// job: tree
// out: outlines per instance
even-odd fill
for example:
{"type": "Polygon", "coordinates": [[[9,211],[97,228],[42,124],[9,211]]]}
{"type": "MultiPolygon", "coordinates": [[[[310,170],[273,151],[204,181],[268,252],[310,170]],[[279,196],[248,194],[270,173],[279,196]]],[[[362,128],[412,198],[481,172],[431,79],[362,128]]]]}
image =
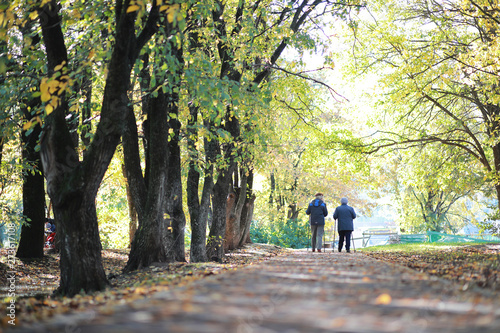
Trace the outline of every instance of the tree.
{"type": "MultiPolygon", "coordinates": [[[[21,234],[16,256],[22,258],[41,258],[44,254],[44,236],[45,212],[46,207],[45,202],[45,185],[38,148],[40,135],[42,130],[39,121],[34,121],[32,125],[32,119],[36,119],[36,113],[41,103],[40,98],[29,96],[25,96],[20,106],[25,124],[21,133],[22,143],[22,153],[24,169],[23,174],[23,215],[26,220],[22,225],[21,234]]],[[[28,56],[39,53],[35,49],[41,41],[40,36],[33,29],[34,22],[30,20],[22,29],[23,38],[26,46],[23,50],[23,56],[18,60],[26,63],[30,63],[28,56]]],[[[30,70],[31,74],[37,71],[36,67],[30,70]]],[[[22,68],[22,64],[17,64],[16,67],[22,68]]]]}
{"type": "MultiPolygon", "coordinates": [[[[306,48],[312,45],[312,39],[305,29],[312,27],[325,11],[339,17],[347,14],[351,7],[358,7],[359,3],[355,1],[330,4],[326,1],[317,0],[311,1],[304,0],[291,2],[286,5],[259,3],[247,6],[245,2],[239,2],[237,7],[231,9],[218,1],[212,15],[216,29],[218,43],[217,48],[220,61],[220,78],[226,78],[231,85],[240,86],[239,93],[249,93],[256,97],[271,75],[273,68],[282,55],[287,46],[296,46],[302,48],[306,48]],[[256,36],[250,38],[246,42],[247,36],[256,36]],[[246,44],[240,43],[241,38],[246,44]],[[282,33],[271,34],[278,31],[282,33]],[[268,13],[269,8],[272,14],[268,13]]],[[[227,165],[217,171],[217,179],[214,187],[213,204],[213,221],[208,240],[207,249],[210,258],[221,260],[223,253],[223,241],[226,229],[226,212],[228,192],[232,185],[232,176],[235,170],[241,150],[242,136],[245,126],[241,121],[246,118],[237,112],[233,104],[229,104],[224,113],[225,124],[224,129],[230,136],[232,140],[224,146],[224,154],[227,165]]]]}
{"type": "Polygon", "coordinates": [[[108,284],[101,262],[101,246],[98,233],[95,198],[99,186],[120,139],[129,105],[127,94],[130,86],[130,72],[140,51],[156,30],[156,21],[159,9],[154,1],[147,19],[140,34],[136,35],[135,28],[137,13],[129,9],[130,1],[117,1],[115,9],[116,20],[114,45],[109,59],[108,72],[99,123],[84,158],[80,161],[65,119],[68,112],[66,89],[69,79],[67,53],[60,14],[61,6],[55,1],[46,1],[43,6],[37,9],[48,63],[48,79],[43,80],[40,89],[42,101],[48,102],[45,106],[46,115],[41,141],[41,156],[47,184],[47,190],[52,200],[61,244],[61,282],[58,292],[71,296],[81,291],[101,290],[108,284]]]}
{"type": "MultiPolygon", "coordinates": [[[[177,119],[179,99],[178,95],[183,66],[182,45],[177,42],[182,39],[179,29],[180,25],[177,18],[166,15],[163,19],[162,35],[158,35],[155,62],[153,71],[154,81],[161,85],[144,88],[153,90],[153,95],[145,100],[143,107],[148,118],[146,126],[148,144],[146,151],[148,165],[147,181],[142,175],[138,145],[136,120],[130,108],[127,133],[124,137],[125,159],[127,175],[133,191],[134,204],[138,209],[139,227],[132,243],[130,257],[124,271],[128,271],[148,266],[153,262],[184,261],[184,228],[185,220],[182,208],[182,191],[180,169],[181,165],[180,160],[179,135],[180,123],[177,119]],[[168,70],[159,72],[157,68],[164,68],[168,65],[168,70]],[[161,45],[160,40],[167,40],[166,45],[161,45]]],[[[150,62],[144,58],[146,67],[150,62]]]]}
{"type": "Polygon", "coordinates": [[[363,56],[359,58],[365,69],[385,70],[383,81],[388,98],[383,102],[387,120],[394,119],[391,125],[372,138],[370,143],[375,151],[385,148],[410,147],[437,143],[458,148],[481,164],[486,175],[486,181],[496,189],[498,203],[500,206],[500,186],[498,180],[500,153],[498,141],[499,111],[498,69],[496,49],[498,25],[495,14],[498,10],[498,3],[490,1],[416,1],[403,4],[394,2],[379,4],[387,16],[387,20],[379,20],[374,24],[366,24],[367,38],[377,35],[379,43],[376,47],[364,48],[363,56]]]}
{"type": "Polygon", "coordinates": [[[474,201],[474,194],[482,190],[484,185],[478,172],[479,166],[474,169],[469,168],[472,164],[469,157],[457,148],[449,147],[441,147],[437,145],[426,145],[411,151],[395,152],[387,156],[396,156],[397,166],[394,177],[398,180],[394,185],[400,188],[396,192],[396,206],[399,212],[401,230],[408,232],[420,232],[431,231],[455,233],[464,226],[465,222],[473,220],[476,212],[472,209],[462,210],[461,206],[474,201]]]}

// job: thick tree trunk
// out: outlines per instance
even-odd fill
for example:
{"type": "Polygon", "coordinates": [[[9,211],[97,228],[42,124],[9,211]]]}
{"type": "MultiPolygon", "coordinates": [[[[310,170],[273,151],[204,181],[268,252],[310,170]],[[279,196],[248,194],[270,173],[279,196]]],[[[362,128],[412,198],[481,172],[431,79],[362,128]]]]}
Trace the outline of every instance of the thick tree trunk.
{"type": "MultiPolygon", "coordinates": [[[[225,236],[226,208],[227,202],[227,182],[218,179],[214,186],[214,192],[212,200],[213,212],[212,224],[210,230],[207,242],[207,258],[212,261],[221,262],[224,255],[223,241],[225,236]]],[[[219,174],[219,178],[223,178],[223,176],[219,174]]]]}
{"type": "MultiPolygon", "coordinates": [[[[190,252],[190,262],[203,262],[207,261],[206,243],[207,239],[206,234],[210,209],[211,196],[213,192],[214,183],[213,178],[214,163],[216,156],[218,146],[214,139],[209,141],[205,136],[204,140],[205,152],[206,152],[204,170],[204,180],[202,192],[201,202],[199,196],[199,187],[200,175],[198,162],[199,156],[196,144],[198,140],[198,132],[197,128],[198,118],[198,108],[194,106],[190,106],[190,112],[191,116],[188,127],[188,150],[190,154],[190,159],[187,183],[187,196],[192,232],[190,252]]],[[[204,120],[205,127],[210,131],[213,126],[208,120],[204,120]]]]}
{"type": "MultiPolygon", "coordinates": [[[[173,130],[173,134],[168,143],[169,154],[168,165],[168,182],[166,192],[166,214],[172,228],[173,244],[173,254],[176,261],[185,261],[185,250],[184,239],[186,220],[183,208],[182,196],[181,165],[181,156],[179,144],[180,138],[180,122],[176,119],[169,119],[169,128],[173,130]]],[[[173,107],[178,111],[177,106],[173,107]]],[[[170,113],[173,108],[169,108],[170,113]]]]}
{"type": "Polygon", "coordinates": [[[252,241],[250,237],[250,231],[251,223],[253,219],[254,206],[256,197],[255,195],[251,195],[247,200],[245,204],[245,207],[242,214],[242,226],[243,230],[240,241],[239,246],[240,247],[248,243],[252,243],[252,241]]]}
{"type": "Polygon", "coordinates": [[[171,233],[168,228],[168,219],[164,215],[167,175],[168,145],[167,114],[165,95],[160,93],[157,98],[151,100],[151,111],[148,115],[150,122],[150,138],[155,138],[148,143],[149,150],[150,172],[147,189],[144,182],[140,165],[137,130],[133,109],[129,108],[127,119],[128,126],[123,137],[124,153],[127,176],[131,189],[133,200],[138,212],[139,226],[132,243],[128,261],[124,271],[128,272],[148,266],[156,262],[173,262],[173,255],[168,250],[172,246],[171,233]]]}
{"type": "Polygon", "coordinates": [[[256,198],[253,192],[253,170],[249,170],[249,174],[247,177],[247,188],[244,205],[241,215],[240,228],[240,236],[238,244],[238,248],[242,246],[246,243],[251,243],[250,234],[250,228],[253,217],[254,203],[256,198]]]}
{"type": "Polygon", "coordinates": [[[236,188],[231,194],[230,192],[228,199],[227,214],[225,242],[224,243],[225,251],[230,250],[234,250],[239,246],[241,235],[244,229],[241,228],[242,214],[247,196],[247,177],[244,173],[241,177],[241,182],[240,187],[236,188]]]}
{"type": "Polygon", "coordinates": [[[61,280],[58,292],[69,296],[77,294],[83,291],[103,290],[108,284],[101,260],[101,253],[102,249],[99,235],[95,203],[95,199],[93,196],[89,198],[84,196],[80,192],[66,205],[60,205],[54,206],[54,210],[55,220],[59,222],[57,226],[57,231],[60,236],[59,240],[61,248],[60,253],[61,280]]]}
{"type": "Polygon", "coordinates": [[[169,70],[166,74],[166,79],[168,83],[166,95],[166,99],[168,120],[168,127],[170,135],[168,142],[169,157],[167,170],[168,174],[167,176],[168,182],[166,189],[166,201],[165,210],[167,217],[171,222],[173,241],[173,252],[175,260],[180,261],[185,261],[185,232],[186,218],[183,209],[183,202],[181,156],[180,142],[181,138],[180,130],[182,126],[179,120],[179,91],[181,90],[182,78],[184,67],[183,51],[182,38],[180,35],[179,26],[166,20],[165,23],[165,32],[168,37],[167,51],[169,59],[164,59],[165,63],[169,62],[169,70]],[[181,38],[174,38],[177,36],[181,38]]]}
{"type": "MultiPolygon", "coordinates": [[[[108,284],[101,261],[101,245],[99,237],[95,204],[95,197],[101,179],[87,179],[82,169],[65,119],[68,108],[64,92],[60,96],[61,103],[51,114],[46,117],[41,143],[41,149],[40,153],[47,182],[47,191],[52,199],[54,212],[61,249],[61,258],[60,262],[61,278],[58,293],[71,296],[82,291],[102,290],[108,284]]],[[[44,7],[39,14],[43,37],[47,55],[49,73],[53,73],[55,67],[61,64],[67,63],[67,54],[61,27],[61,22],[57,9],[57,3],[53,1],[44,7]]],[[[105,172],[108,164],[96,163],[92,170],[98,175],[105,172]]],[[[114,151],[115,144],[108,153],[110,160],[114,151]]]]}
{"type": "MultiPolygon", "coordinates": [[[[22,226],[21,232],[21,236],[16,256],[20,258],[42,258],[44,254],[44,233],[45,211],[45,198],[44,177],[41,168],[40,155],[35,148],[38,142],[38,139],[41,132],[41,127],[37,124],[30,135],[22,134],[23,148],[22,152],[24,163],[28,164],[29,168],[24,170],[23,187],[23,214],[27,219],[22,226]]],[[[24,110],[25,116],[32,118],[28,110],[24,110]]]]}
{"type": "MultiPolygon", "coordinates": [[[[126,13],[126,8],[117,6],[117,21],[114,47],[109,64],[99,124],[83,161],[79,162],[78,154],[72,143],[72,137],[65,122],[68,108],[64,93],[59,94],[60,104],[45,119],[45,124],[41,142],[41,157],[47,182],[47,191],[52,200],[61,248],[61,280],[58,292],[70,296],[82,291],[87,292],[101,290],[108,284],[101,261],[101,245],[99,237],[95,201],[98,189],[119,142],[129,104],[127,93],[130,83],[131,69],[140,50],[155,32],[157,12],[156,2],[154,2],[147,25],[139,37],[135,37],[135,13],[126,13]]],[[[50,76],[54,73],[56,66],[67,64],[67,54],[58,11],[60,7],[56,1],[50,1],[39,14],[50,76]]]]}
{"type": "Polygon", "coordinates": [[[235,243],[237,242],[235,238],[237,233],[236,223],[237,219],[236,212],[236,207],[238,199],[238,194],[232,189],[229,194],[227,198],[226,209],[226,222],[224,242],[224,251],[232,250],[236,248],[235,243]]]}
{"type": "Polygon", "coordinates": [[[213,217],[207,244],[207,256],[210,261],[222,262],[224,255],[224,245],[227,211],[227,199],[230,187],[232,186],[232,174],[236,165],[233,161],[228,168],[220,171],[218,175],[217,180],[214,186],[214,192],[212,197],[213,213],[213,217]]]}

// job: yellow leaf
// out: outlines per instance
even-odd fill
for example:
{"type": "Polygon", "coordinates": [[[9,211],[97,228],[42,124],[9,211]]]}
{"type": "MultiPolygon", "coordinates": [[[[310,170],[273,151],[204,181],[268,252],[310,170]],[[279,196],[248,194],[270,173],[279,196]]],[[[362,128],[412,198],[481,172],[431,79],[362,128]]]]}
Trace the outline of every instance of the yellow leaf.
{"type": "Polygon", "coordinates": [[[42,93],[46,90],[48,89],[47,80],[47,78],[43,77],[40,86],[40,90],[42,93]]]}
{"type": "Polygon", "coordinates": [[[64,91],[66,88],[68,84],[68,82],[64,82],[66,83],[61,83],[58,93],[58,95],[61,95],[64,91]]]}
{"type": "MultiPolygon", "coordinates": [[[[179,4],[175,4],[171,6],[166,6],[168,7],[167,12],[167,19],[169,23],[172,23],[176,15],[180,8],[180,6],[179,4]]],[[[162,7],[164,7],[163,5],[162,7]]],[[[161,8],[160,9],[161,11],[161,8]]]]}
{"type": "Polygon", "coordinates": [[[66,63],[66,61],[63,61],[61,64],[57,65],[54,69],[54,71],[59,71],[66,63]]]}
{"type": "Polygon", "coordinates": [[[134,12],[140,9],[140,6],[136,5],[132,5],[128,7],[126,13],[129,13],[134,12]]]}
{"type": "Polygon", "coordinates": [[[31,127],[32,123],[33,122],[30,121],[26,122],[23,126],[23,130],[25,131],[29,129],[31,127]]]}
{"type": "Polygon", "coordinates": [[[378,296],[375,301],[375,304],[380,305],[387,305],[391,303],[392,302],[392,298],[389,294],[385,293],[378,296]]]}
{"type": "Polygon", "coordinates": [[[51,96],[50,91],[49,93],[47,89],[44,93],[43,91],[41,95],[41,100],[42,102],[46,102],[50,100],[51,98],[51,96]]]}
{"type": "Polygon", "coordinates": [[[48,115],[53,112],[54,109],[52,105],[51,104],[47,104],[45,107],[46,113],[48,115]]]}
{"type": "Polygon", "coordinates": [[[60,100],[57,96],[53,96],[50,102],[50,103],[55,109],[58,105],[59,107],[60,101],[60,100]]]}
{"type": "Polygon", "coordinates": [[[55,93],[59,88],[59,83],[61,83],[57,80],[52,80],[47,83],[48,85],[48,89],[51,94],[55,93]]]}

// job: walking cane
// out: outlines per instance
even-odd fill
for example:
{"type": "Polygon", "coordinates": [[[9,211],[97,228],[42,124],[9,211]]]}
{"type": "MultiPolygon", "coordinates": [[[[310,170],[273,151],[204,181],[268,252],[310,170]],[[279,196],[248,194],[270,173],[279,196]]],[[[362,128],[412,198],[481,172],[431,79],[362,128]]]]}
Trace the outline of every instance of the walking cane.
{"type": "Polygon", "coordinates": [[[309,246],[311,243],[311,226],[310,222],[311,220],[311,216],[309,216],[309,220],[308,235],[308,239],[307,252],[309,252],[309,246]]]}
{"type": "Polygon", "coordinates": [[[334,235],[332,245],[332,254],[334,251],[335,246],[336,232],[336,226],[337,220],[334,219],[334,235]]]}
{"type": "Polygon", "coordinates": [[[353,251],[356,252],[355,244],[354,243],[353,235],[351,232],[351,238],[353,247],[353,251]]]}

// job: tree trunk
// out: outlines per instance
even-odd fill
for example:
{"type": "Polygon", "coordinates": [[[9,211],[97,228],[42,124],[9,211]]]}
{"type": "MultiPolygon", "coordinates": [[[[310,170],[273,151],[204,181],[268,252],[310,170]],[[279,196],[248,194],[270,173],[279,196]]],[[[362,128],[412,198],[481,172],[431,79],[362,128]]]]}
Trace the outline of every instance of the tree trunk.
{"type": "Polygon", "coordinates": [[[92,131],[92,120],[91,122],[92,114],[92,105],[91,101],[92,97],[92,71],[89,69],[87,69],[83,78],[81,86],[82,93],[85,97],[85,102],[83,103],[81,115],[81,128],[82,128],[80,137],[83,144],[85,148],[84,155],[87,148],[90,144],[91,140],[89,135],[92,131]]]}
{"type": "Polygon", "coordinates": [[[213,217],[207,244],[207,256],[210,261],[222,262],[224,255],[224,249],[223,244],[225,237],[226,221],[227,213],[226,209],[227,205],[227,199],[229,191],[229,186],[231,186],[232,173],[236,164],[232,163],[227,169],[220,171],[216,182],[214,186],[214,191],[212,200],[213,208],[213,217]]]}
{"type": "MultiPolygon", "coordinates": [[[[41,127],[37,124],[30,135],[22,134],[23,148],[22,152],[24,163],[28,165],[28,169],[24,169],[23,186],[23,214],[26,218],[26,222],[22,224],[21,236],[16,256],[20,258],[42,258],[44,254],[44,233],[45,211],[45,198],[44,177],[41,170],[40,155],[35,148],[38,142],[38,139],[41,132],[41,127]]],[[[24,113],[26,118],[30,119],[32,114],[25,108],[24,113]]]]}
{"type": "Polygon", "coordinates": [[[173,262],[173,255],[168,253],[168,248],[172,246],[171,233],[168,229],[168,220],[164,215],[167,175],[168,145],[167,114],[165,95],[161,93],[151,100],[151,111],[148,115],[150,120],[149,147],[150,174],[148,178],[148,184],[147,189],[142,175],[138,145],[137,127],[131,106],[128,113],[127,129],[123,136],[124,154],[128,180],[131,186],[133,200],[138,212],[139,226],[132,243],[128,261],[123,271],[127,272],[149,266],[155,262],[173,262]]]}
{"type": "Polygon", "coordinates": [[[252,243],[250,236],[250,230],[251,224],[253,217],[254,205],[256,196],[252,194],[247,199],[242,214],[242,232],[239,244],[238,246],[240,247],[248,243],[252,243]]]}
{"type": "Polygon", "coordinates": [[[244,207],[247,196],[247,177],[244,173],[241,178],[241,183],[239,188],[238,188],[229,195],[228,200],[227,214],[225,242],[225,251],[229,250],[233,250],[237,248],[240,242],[241,235],[243,230],[245,230],[241,228],[242,212],[244,207]]]}
{"type": "Polygon", "coordinates": [[[5,137],[0,133],[0,165],[1,165],[3,154],[3,150],[5,137]]]}
{"type": "Polygon", "coordinates": [[[294,203],[295,204],[291,204],[288,206],[288,210],[287,219],[292,220],[297,220],[300,211],[297,209],[297,205],[294,203]]]}
{"type": "MultiPolygon", "coordinates": [[[[168,169],[168,182],[166,192],[166,214],[172,228],[173,244],[173,254],[176,261],[186,261],[185,256],[185,250],[184,239],[186,220],[183,208],[182,196],[181,157],[179,144],[180,138],[180,122],[176,119],[169,119],[169,128],[173,130],[173,134],[168,143],[169,155],[167,171],[168,169]]],[[[177,110],[176,114],[178,114],[178,109],[176,105],[169,109],[170,113],[172,113],[173,109],[177,110]]]]}
{"type": "Polygon", "coordinates": [[[126,189],[127,199],[129,211],[129,243],[128,248],[130,248],[133,240],[133,238],[137,229],[137,212],[134,205],[131,192],[130,187],[127,180],[125,164],[122,164],[122,172],[126,182],[126,189]]]}
{"type": "MultiPolygon", "coordinates": [[[[117,7],[117,20],[115,41],[109,64],[101,111],[101,117],[93,139],[82,162],[79,162],[78,154],[72,143],[72,137],[65,122],[68,108],[64,92],[59,95],[60,103],[45,119],[45,124],[41,140],[41,158],[47,183],[47,191],[52,200],[58,235],[61,246],[61,280],[58,292],[68,296],[72,296],[82,291],[87,292],[101,290],[108,284],[101,261],[101,245],[99,237],[95,200],[99,187],[119,142],[129,104],[127,93],[130,85],[130,72],[140,50],[155,32],[156,23],[154,17],[158,14],[155,1],[146,25],[138,39],[135,35],[135,13],[126,13],[127,8],[117,7]]],[[[54,74],[56,66],[64,65],[56,77],[61,78],[68,61],[57,1],[51,1],[39,12],[39,16],[48,63],[49,75],[54,74]]]]}
{"type": "Polygon", "coordinates": [[[173,38],[177,35],[180,35],[179,26],[169,22],[166,19],[165,28],[165,32],[169,38],[167,46],[168,56],[172,58],[169,63],[169,70],[166,74],[166,78],[169,83],[166,96],[167,105],[168,125],[170,135],[168,143],[169,156],[168,163],[168,181],[166,195],[166,204],[165,208],[167,217],[171,219],[174,258],[178,261],[186,261],[185,256],[185,232],[186,218],[183,210],[182,189],[182,184],[181,151],[180,147],[181,133],[180,135],[181,124],[179,120],[179,93],[182,83],[181,79],[184,71],[183,45],[180,41],[184,38],[173,38]]]}
{"type": "MultiPolygon", "coordinates": [[[[61,250],[60,258],[61,278],[58,293],[71,296],[82,291],[102,290],[108,284],[101,261],[101,245],[99,237],[95,204],[95,197],[100,181],[85,179],[86,174],[81,168],[65,119],[68,108],[64,92],[60,96],[61,103],[45,120],[45,124],[41,140],[41,158],[47,182],[47,190],[52,200],[55,218],[57,225],[61,250]]],[[[67,63],[67,54],[61,27],[61,22],[57,9],[57,3],[53,1],[43,7],[43,11],[39,15],[46,52],[49,70],[49,74],[53,73],[56,66],[67,63]]],[[[92,168],[94,172],[104,174],[107,165],[96,163],[100,167],[92,168]]],[[[116,144],[108,154],[110,161],[116,144]]]]}
{"type": "Polygon", "coordinates": [[[240,235],[238,244],[238,248],[242,246],[246,243],[251,243],[250,234],[250,228],[253,217],[254,203],[256,198],[253,192],[253,170],[249,170],[247,178],[247,188],[244,205],[241,215],[240,228],[240,235]]]}
{"type": "MultiPolygon", "coordinates": [[[[198,132],[197,128],[198,118],[198,108],[195,106],[190,106],[190,117],[188,128],[188,149],[190,156],[189,169],[187,183],[187,196],[192,232],[190,252],[190,262],[204,262],[208,260],[207,255],[206,242],[207,240],[206,233],[210,208],[210,199],[213,192],[214,183],[213,180],[214,160],[215,162],[218,147],[215,140],[208,140],[205,136],[204,141],[205,153],[206,151],[204,170],[204,180],[202,192],[201,202],[199,196],[199,185],[200,175],[198,163],[199,155],[196,145],[198,138],[198,132]]],[[[210,131],[213,126],[208,120],[204,120],[205,127],[210,131]]]]}
{"type": "Polygon", "coordinates": [[[55,220],[58,221],[57,227],[57,231],[60,236],[59,240],[61,248],[60,253],[61,280],[58,292],[70,296],[77,294],[83,291],[103,290],[108,284],[101,260],[101,253],[102,249],[99,235],[95,203],[95,197],[86,197],[80,192],[66,205],[60,205],[54,206],[54,210],[55,220]]]}
{"type": "Polygon", "coordinates": [[[236,248],[235,244],[236,242],[235,236],[237,232],[236,230],[236,219],[237,221],[236,212],[236,207],[238,199],[238,194],[232,189],[229,194],[227,198],[226,209],[226,221],[224,243],[224,251],[232,250],[236,248]]]}
{"type": "MultiPolygon", "coordinates": [[[[500,181],[498,181],[498,176],[500,173],[500,144],[495,144],[492,148],[494,160],[494,167],[496,183],[495,182],[495,187],[497,199],[497,205],[499,213],[500,215],[500,181]]],[[[500,124],[499,122],[495,122],[495,124],[491,126],[496,130],[495,133],[498,133],[498,129],[500,128],[500,124]]],[[[498,117],[497,115],[495,119],[499,118],[498,117]]]]}
{"type": "Polygon", "coordinates": [[[200,215],[201,211],[199,193],[200,173],[198,170],[198,164],[199,154],[196,145],[199,138],[197,126],[198,126],[198,107],[190,104],[189,108],[190,114],[187,131],[188,133],[187,140],[189,160],[187,181],[186,186],[188,210],[190,215],[191,231],[190,262],[203,262],[207,261],[206,254],[206,223],[201,222],[200,215]]]}

